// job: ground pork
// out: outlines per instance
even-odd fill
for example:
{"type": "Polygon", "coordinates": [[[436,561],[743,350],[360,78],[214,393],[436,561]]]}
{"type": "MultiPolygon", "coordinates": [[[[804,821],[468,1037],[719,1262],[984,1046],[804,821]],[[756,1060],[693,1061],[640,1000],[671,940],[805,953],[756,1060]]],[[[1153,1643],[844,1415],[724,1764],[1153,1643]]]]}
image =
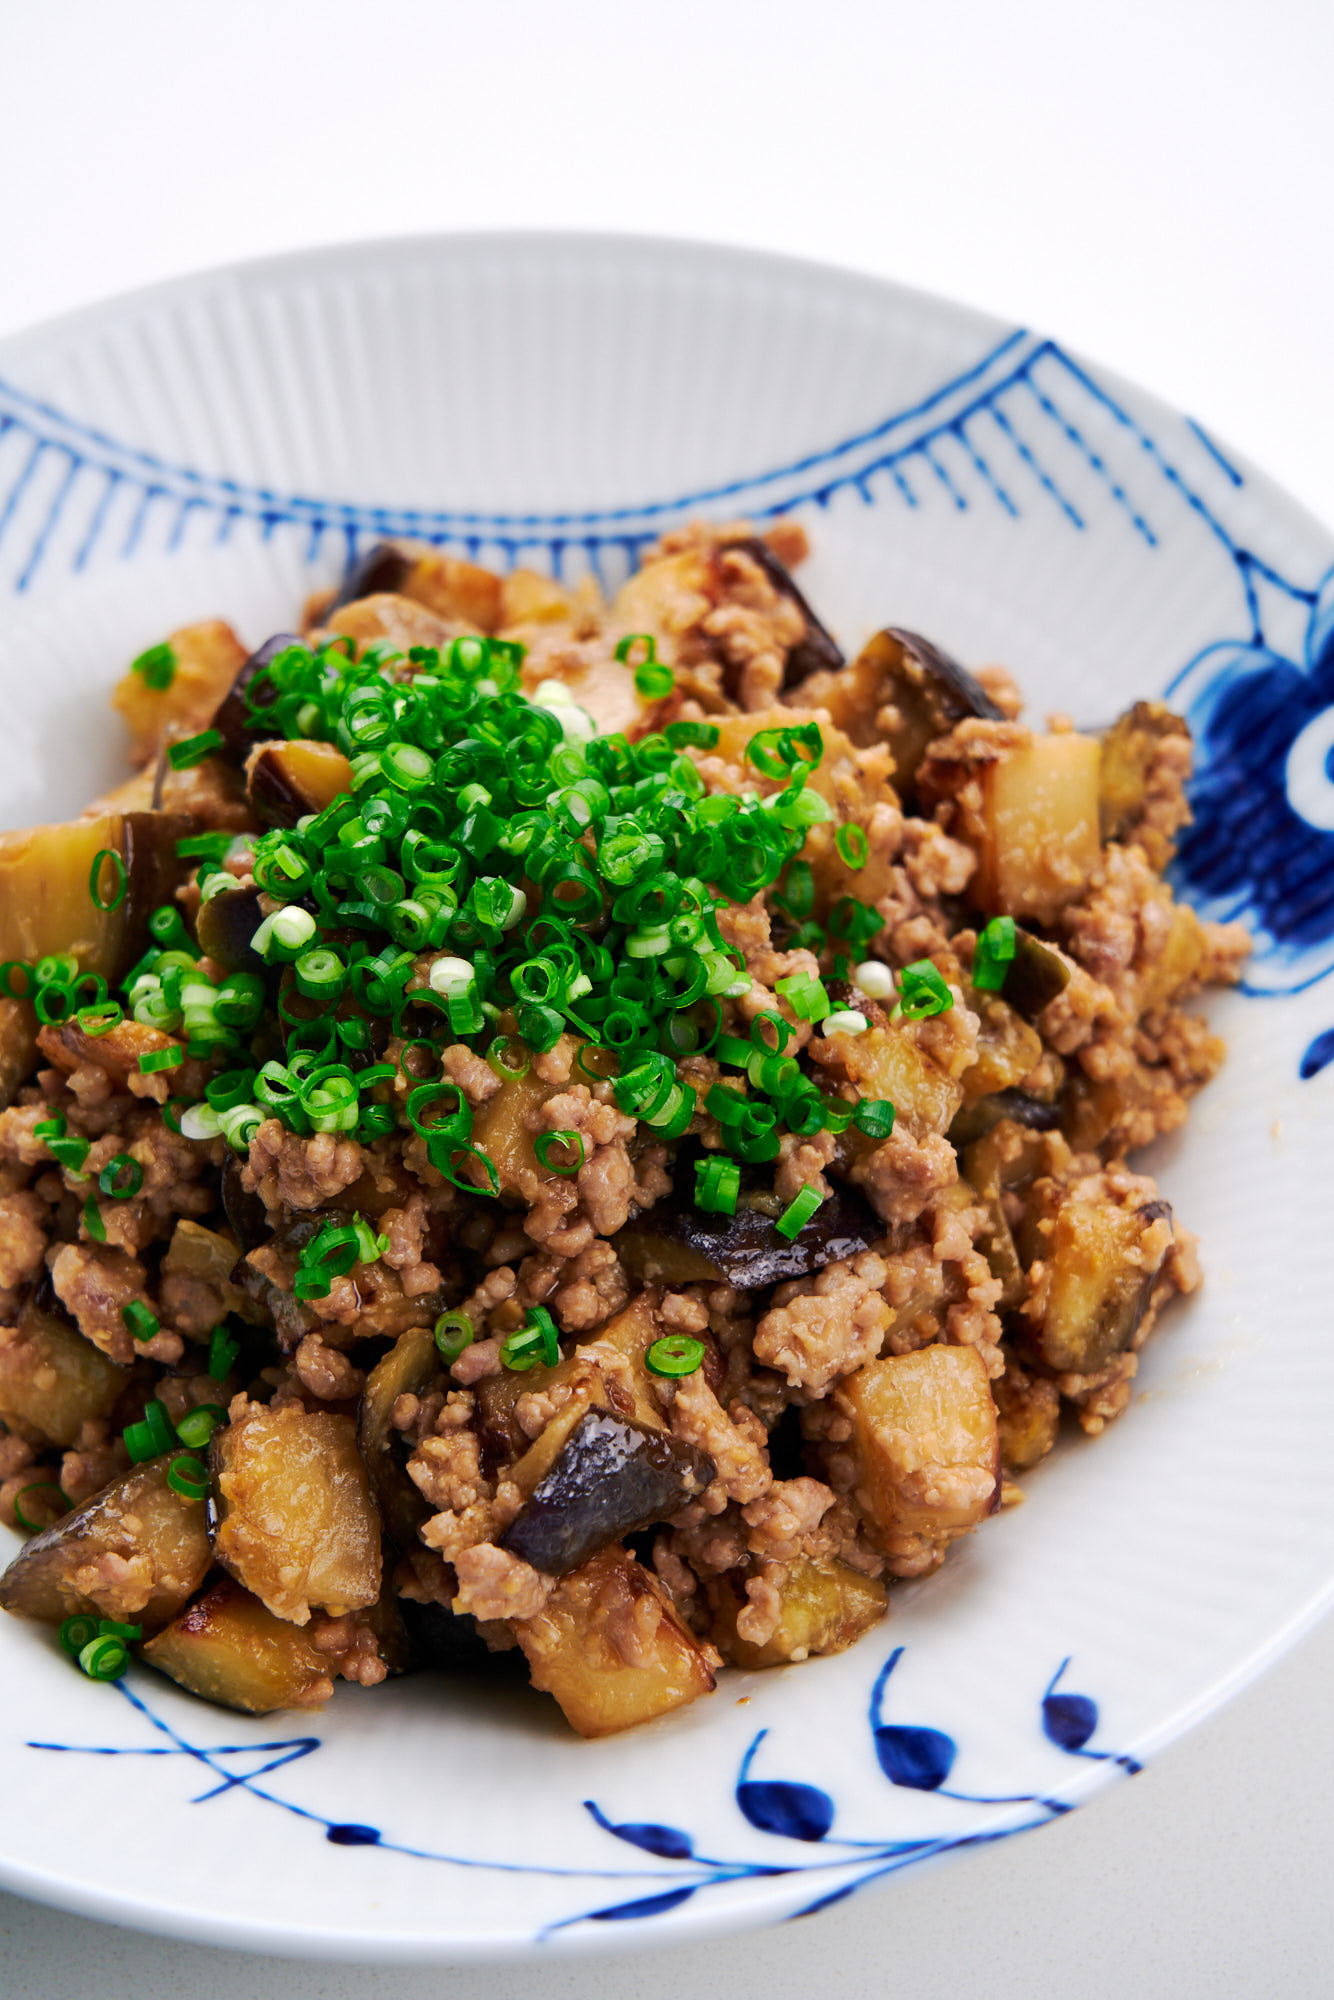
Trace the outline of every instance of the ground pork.
{"type": "Polygon", "coordinates": [[[378,1230],[388,1238],[388,1248],[382,1253],[384,1263],[396,1270],[404,1296],[411,1298],[436,1290],[442,1281],[438,1266],[422,1258],[423,1240],[428,1220],[423,1196],[415,1193],[404,1206],[387,1209],[379,1218],[378,1230]]]}
{"type": "Polygon", "coordinates": [[[457,1086],[472,1107],[476,1109],[483,1105],[501,1089],[501,1080],[487,1062],[463,1044],[454,1044],[443,1051],[440,1058],[442,1074],[457,1086]]]}
{"type": "Polygon", "coordinates": [[[867,1251],[855,1259],[832,1262],[814,1277],[780,1285],[774,1293],[774,1306],[758,1321],[753,1348],[759,1360],[783,1372],[791,1386],[818,1397],[837,1379],[878,1356],[891,1316],[881,1292],[889,1273],[882,1257],[867,1251]]]}
{"type": "Polygon", "coordinates": [[[319,1401],[346,1401],[360,1394],[365,1382],[364,1372],[353,1365],[344,1354],[326,1344],[319,1334],[305,1335],[295,1352],[293,1363],[303,1388],[319,1401]]]}
{"type": "Polygon", "coordinates": [[[702,1499],[708,1511],[718,1513],[729,1499],[744,1503],[761,1496],[773,1483],[764,1447],[767,1438],[763,1426],[740,1401],[725,1412],[704,1377],[703,1369],[678,1381],[669,1414],[672,1431],[678,1437],[702,1450],[714,1462],[715,1476],[702,1499]]]}
{"type": "Polygon", "coordinates": [[[331,1133],[318,1133],[305,1137],[286,1131],[277,1119],[267,1119],[259,1127],[252,1138],[242,1180],[246,1191],[259,1193],[270,1215],[277,1215],[285,1208],[311,1211],[328,1204],[360,1177],[363,1167],[362,1150],[356,1141],[331,1133]]]}
{"type": "Polygon", "coordinates": [[[483,1620],[533,1618],[543,1609],[555,1585],[555,1579],[541,1574],[527,1563],[496,1546],[482,1545],[464,1549],[454,1559],[459,1588],[453,1607],[483,1620]]]}
{"type": "Polygon", "coordinates": [[[836,1501],[831,1487],[813,1478],[804,1476],[774,1483],[769,1492],[741,1509],[747,1529],[747,1545],[751,1553],[765,1561],[786,1562],[799,1555],[811,1553],[822,1519],[836,1501]]]}
{"type": "Polygon", "coordinates": [[[52,1252],[49,1260],[53,1287],[59,1299],[75,1320],[81,1333],[121,1366],[141,1356],[171,1366],[180,1359],[185,1347],[180,1335],[163,1328],[147,1342],[136,1341],[124,1321],[123,1309],[133,1302],[153,1311],[146,1289],[146,1273],[142,1265],[123,1251],[84,1244],[62,1244],[52,1252]]]}
{"type": "Polygon", "coordinates": [[[315,1611],[306,1635],[315,1650],[328,1657],[331,1671],[341,1678],[365,1687],[376,1686],[387,1677],[388,1668],[381,1656],[377,1639],[365,1613],[351,1613],[336,1617],[326,1612],[315,1611]]]}
{"type": "Polygon", "coordinates": [[[32,1281],[41,1270],[47,1241],[46,1228],[48,1217],[46,1206],[34,1192],[19,1191],[0,1198],[0,1287],[8,1289],[32,1281]]]}

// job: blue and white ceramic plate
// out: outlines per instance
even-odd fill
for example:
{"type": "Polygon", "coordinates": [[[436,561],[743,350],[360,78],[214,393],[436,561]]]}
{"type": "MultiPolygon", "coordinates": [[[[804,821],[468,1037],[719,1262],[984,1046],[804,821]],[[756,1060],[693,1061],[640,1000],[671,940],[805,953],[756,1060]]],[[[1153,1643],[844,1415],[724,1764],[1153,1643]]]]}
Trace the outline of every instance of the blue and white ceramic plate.
{"type": "Polygon", "coordinates": [[[1150,1163],[1203,1247],[1207,1286],[1149,1345],[1132,1407],[1101,1441],[1066,1443],[1027,1480],[1029,1499],[956,1549],[937,1577],[895,1590],[889,1621],[842,1657],[723,1681],[715,1698],[621,1739],[579,1742],[544,1700],[425,1679],[341,1693],[320,1717],[231,1718],[140,1669],[114,1688],[73,1674],[42,1629],[0,1620],[0,1882],[95,1916],[252,1949],[395,1960],[499,1957],[671,1940],[812,1911],[925,1862],[1046,1823],[1137,1768],[1290,1643],[1334,1595],[1334,1252],[1325,1167],[1334,1064],[1334,539],[1195,423],[1037,335],[850,274],[736,252],[630,240],[514,236],[429,240],[322,252],[200,277],[98,308],[0,345],[0,770],[8,825],[61,816],[118,774],[123,750],[104,695],[126,660],[178,622],[220,612],[256,643],[371,539],[399,531],[484,560],[620,577],[654,535],[695,515],[799,515],[816,545],[803,585],[849,649],[886,621],[924,630],[966,661],[1011,664],[1034,704],[1097,725],[1138,696],[1167,696],[1188,711],[1200,740],[1197,817],[1180,862],[1181,889],[1212,915],[1246,917],[1258,941],[1246,988],[1214,1008],[1232,1057],[1189,1123],[1150,1163]]]}

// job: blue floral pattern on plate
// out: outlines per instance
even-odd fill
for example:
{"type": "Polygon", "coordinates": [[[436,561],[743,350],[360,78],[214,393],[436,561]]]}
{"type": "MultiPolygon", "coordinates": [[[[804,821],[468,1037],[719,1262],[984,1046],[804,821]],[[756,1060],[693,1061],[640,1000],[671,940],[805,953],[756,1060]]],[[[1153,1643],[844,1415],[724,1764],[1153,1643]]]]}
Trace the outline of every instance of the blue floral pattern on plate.
{"type": "MultiPolygon", "coordinates": [[[[913,1838],[835,1834],[837,1804],[830,1791],[806,1778],[754,1774],[762,1754],[770,1765],[769,1729],[759,1729],[743,1755],[732,1791],[741,1818],[760,1835],[819,1849],[819,1859],[708,1855],[698,1851],[695,1837],[682,1828],[652,1820],[613,1819],[594,1799],[583,1801],[589,1816],[610,1838],[668,1865],[662,1868],[545,1866],[425,1848],[401,1842],[367,1822],[330,1819],[264,1781],[319,1752],[322,1738],[308,1734],[249,1743],[197,1743],[172,1724],[135,1688],[122,1681],[114,1689],[160,1741],[86,1744],[30,1741],[34,1751],[112,1758],[183,1759],[196,1764],[211,1780],[190,1802],[201,1805],[238,1791],[307,1823],[333,1845],[377,1850],[450,1867],[581,1881],[635,1881],[649,1886],[649,1892],[577,1909],[543,1926],[539,1938],[584,1923],[628,1922],[663,1915],[703,1892],[762,1876],[842,1877],[792,1914],[809,1915],[916,1861],[962,1848],[988,1844],[1046,1823],[1073,1808],[1059,1797],[1020,1792],[993,1795],[946,1787],[964,1746],[937,1726],[886,1719],[887,1690],[906,1649],[900,1645],[883,1661],[871,1689],[867,1714],[872,1756],[892,1787],[987,1807],[1032,1806],[1033,1814],[960,1834],[913,1838]]],[[[1141,1768],[1133,1757],[1089,1747],[1098,1726],[1098,1705],[1086,1694],[1056,1691],[1071,1661],[1067,1656],[1054,1673],[1037,1707],[1041,1733],[1052,1746],[1069,1755],[1111,1761],[1132,1775],[1141,1768]]]]}

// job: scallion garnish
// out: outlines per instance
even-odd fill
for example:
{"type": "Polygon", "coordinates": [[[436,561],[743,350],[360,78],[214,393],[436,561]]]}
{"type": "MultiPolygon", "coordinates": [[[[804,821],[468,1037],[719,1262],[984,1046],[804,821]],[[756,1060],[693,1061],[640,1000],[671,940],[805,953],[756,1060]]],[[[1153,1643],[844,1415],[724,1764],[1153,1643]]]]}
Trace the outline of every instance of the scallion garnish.
{"type": "Polygon", "coordinates": [[[461,1311],[448,1311],[438,1316],[433,1330],[435,1345],[448,1365],[457,1360],[474,1339],[474,1328],[470,1317],[461,1311]]]}
{"type": "Polygon", "coordinates": [[[176,1427],[177,1436],[181,1442],[192,1450],[199,1450],[208,1444],[214,1430],[227,1423],[226,1413],[217,1403],[198,1404],[187,1413],[176,1427]]]}
{"type": "Polygon", "coordinates": [[[811,1186],[802,1187],[773,1225],[779,1234],[789,1239],[794,1239],[823,1203],[824,1198],[811,1186]]]}
{"type": "Polygon", "coordinates": [[[666,1378],[680,1378],[695,1373],[703,1362],[706,1350],[703,1342],[691,1336],[676,1334],[662,1337],[650,1345],[645,1354],[646,1364],[653,1373],[666,1378]]]}
{"type": "Polygon", "coordinates": [[[910,1021],[938,1015],[953,1008],[953,996],[943,977],[931,961],[923,959],[905,967],[898,977],[899,1000],[894,1010],[895,1017],[910,1021]]]}
{"type": "Polygon", "coordinates": [[[971,980],[976,989],[984,991],[1001,991],[1016,951],[1016,931],[1014,918],[1010,916],[997,916],[990,921],[978,937],[974,952],[971,980]]]}
{"type": "Polygon", "coordinates": [[[146,688],[161,693],[170,687],[175,676],[177,664],[176,654],[169,642],[162,642],[146,649],[132,660],[130,670],[141,678],[146,688]]]}
{"type": "Polygon", "coordinates": [[[122,1307],[122,1320],[136,1342],[147,1342],[156,1337],[160,1330],[160,1322],[147,1306],[139,1301],[131,1301],[122,1307]]]}
{"type": "Polygon", "coordinates": [[[224,739],[217,729],[211,728],[170,745],[167,753],[172,769],[179,772],[193,767],[222,746],[224,739]]]}
{"type": "Polygon", "coordinates": [[[542,1362],[553,1367],[560,1359],[559,1335],[549,1312],[543,1306],[530,1309],[524,1325],[508,1336],[501,1345],[500,1356],[504,1368],[522,1372],[542,1362]]]}

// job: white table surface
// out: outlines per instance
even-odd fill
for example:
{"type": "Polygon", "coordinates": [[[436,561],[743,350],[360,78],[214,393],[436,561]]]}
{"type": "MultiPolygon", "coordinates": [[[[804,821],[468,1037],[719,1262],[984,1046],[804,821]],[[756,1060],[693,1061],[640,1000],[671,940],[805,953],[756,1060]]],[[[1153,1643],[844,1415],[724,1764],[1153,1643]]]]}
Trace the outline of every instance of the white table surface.
{"type": "MultiPolygon", "coordinates": [[[[741,241],[861,266],[1041,327],[1159,391],[1264,465],[1319,514],[1334,521],[1330,85],[1334,65],[1331,0],[1117,0],[1116,7],[1065,0],[563,0],[228,0],[188,7],[175,0],[0,0],[0,332],[181,270],[323,240],[444,228],[579,225],[741,241]]],[[[1334,1624],[1324,1626],[1235,1704],[1137,1778],[1041,1833],[895,1883],[802,1924],[707,1946],[525,1969],[394,1972],[273,1961],[135,1936],[0,1895],[0,1993],[50,2000],[205,1993],[219,2000],[355,2000],[381,1993],[576,2000],[689,1992],[738,2000],[899,1992],[961,2000],[1121,1996],[1312,1996],[1334,1986],[1329,1860],[1334,1848],[1334,1624]]]]}

